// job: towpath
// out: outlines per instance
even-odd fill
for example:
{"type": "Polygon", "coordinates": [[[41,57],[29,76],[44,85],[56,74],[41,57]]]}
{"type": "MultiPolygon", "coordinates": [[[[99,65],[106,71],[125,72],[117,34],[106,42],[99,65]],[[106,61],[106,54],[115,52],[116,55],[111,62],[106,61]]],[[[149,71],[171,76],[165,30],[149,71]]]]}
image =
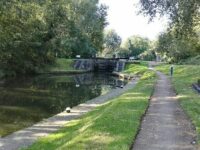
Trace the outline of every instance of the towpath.
{"type": "Polygon", "coordinates": [[[149,108],[142,122],[141,129],[137,137],[132,150],[193,150],[197,149],[195,145],[191,144],[195,139],[195,132],[193,127],[190,121],[183,111],[179,104],[177,97],[172,87],[169,77],[160,72],[156,72],[158,77],[158,80],[156,84],[154,93],[150,102],[149,108]]]}

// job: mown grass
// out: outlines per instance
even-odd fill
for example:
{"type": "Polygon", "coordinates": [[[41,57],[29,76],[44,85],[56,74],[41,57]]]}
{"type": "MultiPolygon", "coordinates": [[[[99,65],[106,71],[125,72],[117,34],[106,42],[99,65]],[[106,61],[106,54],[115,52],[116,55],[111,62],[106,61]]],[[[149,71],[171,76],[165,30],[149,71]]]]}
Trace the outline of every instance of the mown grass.
{"type": "Polygon", "coordinates": [[[57,132],[50,135],[46,137],[41,139],[28,148],[28,150],[35,150],[39,149],[46,150],[62,149],[64,150],[68,149],[73,150],[91,149],[114,150],[128,150],[133,142],[138,130],[140,123],[141,118],[147,108],[149,102],[148,100],[152,92],[155,80],[155,73],[151,71],[146,71],[136,86],[132,89],[118,97],[113,99],[105,104],[99,107],[83,116],[79,119],[70,122],[62,129],[57,132]]]}
{"type": "Polygon", "coordinates": [[[82,72],[82,70],[77,70],[73,68],[73,63],[74,63],[73,59],[58,58],[54,63],[55,64],[47,65],[38,72],[39,73],[71,73],[82,72]]]}
{"type": "Polygon", "coordinates": [[[142,62],[139,64],[133,64],[129,63],[125,66],[125,70],[123,71],[124,73],[135,74],[143,74],[145,71],[146,73],[146,71],[148,67],[147,68],[148,64],[146,62],[142,62]]]}
{"type": "MultiPolygon", "coordinates": [[[[200,144],[200,95],[192,88],[192,84],[195,83],[197,83],[197,81],[200,77],[200,66],[190,65],[175,65],[174,71],[174,75],[172,78],[172,82],[177,93],[182,107],[191,119],[196,128],[196,129],[198,136],[198,140],[200,144]]],[[[157,69],[167,74],[169,74],[169,71],[170,65],[161,65],[163,66],[158,66],[157,69]]]]}
{"type": "Polygon", "coordinates": [[[51,65],[46,66],[45,70],[52,72],[59,71],[63,71],[74,70],[72,64],[73,64],[73,60],[71,59],[60,58],[56,59],[55,63],[51,65]]]}

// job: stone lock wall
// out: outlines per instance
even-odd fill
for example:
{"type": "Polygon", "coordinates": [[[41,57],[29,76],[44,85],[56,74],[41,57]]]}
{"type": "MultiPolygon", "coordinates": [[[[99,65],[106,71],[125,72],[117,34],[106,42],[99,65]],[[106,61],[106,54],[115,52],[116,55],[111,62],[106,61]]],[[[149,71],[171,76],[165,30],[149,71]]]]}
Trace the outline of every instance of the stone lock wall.
{"type": "Polygon", "coordinates": [[[85,70],[90,71],[106,71],[111,72],[115,71],[120,72],[124,70],[125,65],[126,61],[117,59],[109,59],[101,58],[97,58],[95,59],[75,59],[74,62],[74,68],[77,69],[85,70]]]}

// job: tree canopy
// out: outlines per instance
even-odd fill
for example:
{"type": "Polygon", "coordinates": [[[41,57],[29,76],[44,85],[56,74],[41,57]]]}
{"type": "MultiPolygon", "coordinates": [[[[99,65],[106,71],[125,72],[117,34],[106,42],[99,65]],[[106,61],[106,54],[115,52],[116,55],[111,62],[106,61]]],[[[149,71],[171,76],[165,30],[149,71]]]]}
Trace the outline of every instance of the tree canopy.
{"type": "Polygon", "coordinates": [[[166,60],[170,62],[179,62],[183,59],[187,59],[188,58],[196,55],[200,55],[200,19],[200,1],[198,0],[189,0],[191,1],[185,0],[140,0],[141,7],[141,11],[140,12],[148,16],[150,16],[150,20],[153,20],[153,18],[159,16],[157,15],[164,16],[164,15],[168,17],[170,21],[167,30],[160,35],[158,40],[157,47],[157,52],[159,52],[164,58],[166,60]]]}
{"type": "Polygon", "coordinates": [[[115,30],[112,29],[110,30],[105,31],[104,38],[104,47],[103,54],[104,56],[108,55],[106,56],[111,56],[115,55],[117,50],[120,46],[122,41],[121,37],[117,34],[115,30]]]}
{"type": "Polygon", "coordinates": [[[146,50],[150,49],[150,41],[149,39],[138,36],[132,36],[128,38],[125,42],[123,47],[128,50],[129,54],[129,56],[139,57],[138,56],[145,51],[148,51],[146,50]]]}
{"type": "Polygon", "coordinates": [[[161,17],[165,15],[171,20],[170,25],[176,27],[176,31],[178,31],[180,35],[181,34],[190,34],[193,30],[194,29],[193,27],[200,23],[200,1],[198,0],[189,0],[191,1],[185,0],[140,0],[141,8],[141,12],[146,15],[149,16],[150,16],[150,20],[151,20],[158,15],[162,16],[161,17]]]}
{"type": "Polygon", "coordinates": [[[38,0],[9,0],[11,1],[1,0],[0,3],[0,67],[6,72],[10,74],[35,72],[39,68],[45,64],[53,62],[56,56],[58,57],[73,58],[78,54],[84,57],[90,57],[103,48],[103,30],[107,23],[106,24],[107,7],[103,5],[99,5],[97,0],[46,0],[42,1],[38,0]]]}

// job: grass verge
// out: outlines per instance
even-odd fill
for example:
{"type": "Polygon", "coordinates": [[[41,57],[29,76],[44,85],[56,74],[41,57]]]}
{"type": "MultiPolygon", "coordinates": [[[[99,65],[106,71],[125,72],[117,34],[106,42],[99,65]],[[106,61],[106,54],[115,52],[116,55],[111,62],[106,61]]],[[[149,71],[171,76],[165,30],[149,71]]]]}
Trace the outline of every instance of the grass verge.
{"type": "Polygon", "coordinates": [[[125,69],[123,72],[124,73],[134,74],[138,75],[139,74],[143,74],[145,72],[147,72],[145,71],[149,68],[148,67],[147,63],[143,62],[139,64],[132,64],[130,63],[126,64],[125,69]]]}
{"type": "Polygon", "coordinates": [[[145,70],[147,71],[144,73],[137,85],[132,89],[118,97],[113,99],[112,100],[90,112],[78,119],[70,122],[62,129],[44,138],[42,138],[27,149],[32,150],[41,149],[45,150],[64,149],[62,150],[68,149],[72,150],[83,149],[94,149],[117,150],[128,150],[134,141],[133,141],[138,131],[140,124],[140,120],[148,106],[149,101],[148,100],[152,92],[154,85],[156,77],[154,72],[145,70]]]}
{"type": "MultiPolygon", "coordinates": [[[[192,88],[192,84],[197,82],[197,81],[200,77],[200,66],[190,65],[176,65],[174,69],[174,75],[172,79],[172,82],[175,89],[178,94],[179,99],[182,107],[191,119],[196,128],[196,129],[198,136],[198,141],[200,145],[200,95],[192,88]]],[[[165,74],[169,74],[169,71],[170,65],[162,65],[157,67],[157,70],[164,72],[165,74]]]]}
{"type": "Polygon", "coordinates": [[[54,64],[45,66],[42,71],[39,71],[39,73],[75,73],[82,72],[82,70],[77,70],[73,68],[73,62],[75,62],[71,59],[60,58],[56,59],[56,60],[54,64]]]}

